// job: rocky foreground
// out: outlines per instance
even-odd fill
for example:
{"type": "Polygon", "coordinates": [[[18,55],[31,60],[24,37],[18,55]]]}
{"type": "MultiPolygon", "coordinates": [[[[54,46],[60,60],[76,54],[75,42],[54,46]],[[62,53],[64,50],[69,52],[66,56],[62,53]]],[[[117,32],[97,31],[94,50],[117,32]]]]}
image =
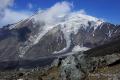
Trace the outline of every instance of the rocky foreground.
{"type": "Polygon", "coordinates": [[[87,56],[89,55],[82,53],[84,52],[80,52],[74,55],[69,56],[66,58],[60,58],[54,61],[52,65],[42,69],[43,68],[28,69],[30,70],[23,69],[8,71],[0,72],[0,80],[120,80],[120,53],[114,53],[103,56],[87,56]]]}

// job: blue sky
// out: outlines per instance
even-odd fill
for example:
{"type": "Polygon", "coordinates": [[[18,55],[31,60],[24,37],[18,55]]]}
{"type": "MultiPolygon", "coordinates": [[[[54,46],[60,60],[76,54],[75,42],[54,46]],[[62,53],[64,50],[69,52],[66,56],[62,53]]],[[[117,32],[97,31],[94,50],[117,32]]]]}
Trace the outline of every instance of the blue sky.
{"type": "MultiPolygon", "coordinates": [[[[73,7],[72,9],[73,11],[77,11],[82,9],[86,11],[85,12],[89,15],[104,19],[109,22],[116,24],[120,24],[120,0],[2,0],[0,0],[5,2],[10,1],[10,2],[12,1],[12,3],[10,3],[11,5],[8,4],[7,7],[7,9],[11,10],[7,12],[11,13],[9,12],[14,11],[17,15],[17,13],[21,13],[23,16],[21,17],[27,16],[25,15],[29,14],[29,16],[35,12],[39,10],[37,9],[45,9],[49,8],[55,4],[59,2],[61,2],[66,1],[71,3],[72,5],[73,3],[73,7]]],[[[0,2],[1,4],[3,3],[1,2],[0,2]]]]}
{"type": "Polygon", "coordinates": [[[13,8],[17,10],[21,10],[28,9],[28,3],[32,4],[33,6],[33,8],[29,10],[35,11],[39,8],[43,9],[51,7],[53,5],[58,2],[67,1],[73,3],[74,7],[73,11],[74,10],[78,10],[83,9],[87,12],[87,14],[100,18],[102,18],[110,22],[119,24],[120,22],[120,0],[16,0],[15,3],[16,4],[13,8]]]}

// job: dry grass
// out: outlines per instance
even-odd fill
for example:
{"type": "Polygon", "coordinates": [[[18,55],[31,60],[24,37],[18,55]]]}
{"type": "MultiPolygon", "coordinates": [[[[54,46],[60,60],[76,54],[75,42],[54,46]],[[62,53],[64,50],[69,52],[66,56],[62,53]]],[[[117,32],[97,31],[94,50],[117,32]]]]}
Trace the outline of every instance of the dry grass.
{"type": "Polygon", "coordinates": [[[42,76],[41,76],[43,80],[47,80],[51,78],[53,80],[58,80],[59,76],[59,68],[58,67],[54,67],[50,69],[46,72],[49,74],[42,76]]]}
{"type": "Polygon", "coordinates": [[[99,68],[92,73],[89,73],[88,78],[88,80],[113,80],[113,78],[114,78],[119,74],[120,76],[120,64],[119,64],[112,66],[108,66],[101,68],[99,68]]]}

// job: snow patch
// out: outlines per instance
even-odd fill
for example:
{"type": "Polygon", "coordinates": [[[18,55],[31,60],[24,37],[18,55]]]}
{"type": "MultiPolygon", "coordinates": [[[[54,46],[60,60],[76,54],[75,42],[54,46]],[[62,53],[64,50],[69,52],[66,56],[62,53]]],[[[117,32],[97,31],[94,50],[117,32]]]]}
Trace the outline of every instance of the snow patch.
{"type": "Polygon", "coordinates": [[[25,80],[23,79],[16,79],[19,80],[25,80]]]}
{"type": "Polygon", "coordinates": [[[74,47],[72,51],[72,52],[85,51],[91,49],[87,47],[82,47],[78,45],[74,47]]]}
{"type": "Polygon", "coordinates": [[[108,37],[111,37],[112,33],[109,29],[108,37]]]}

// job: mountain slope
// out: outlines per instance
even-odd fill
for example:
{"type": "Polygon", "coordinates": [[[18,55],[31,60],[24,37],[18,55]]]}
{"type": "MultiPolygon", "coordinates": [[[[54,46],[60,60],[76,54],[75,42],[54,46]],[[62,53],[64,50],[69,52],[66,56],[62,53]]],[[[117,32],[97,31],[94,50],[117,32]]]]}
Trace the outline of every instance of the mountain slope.
{"type": "MultiPolygon", "coordinates": [[[[0,54],[0,58],[1,62],[14,61],[16,62],[14,63],[20,62],[20,65],[23,65],[27,63],[23,61],[25,61],[28,60],[32,62],[37,61],[35,60],[41,61],[41,59],[43,59],[47,60],[47,58],[52,58],[70,55],[71,54],[73,54],[79,51],[84,51],[101,45],[112,41],[118,37],[119,35],[120,37],[120,26],[118,25],[114,25],[103,21],[97,18],[84,14],[77,13],[73,13],[68,15],[58,17],[56,22],[49,23],[41,19],[40,14],[37,14],[23,21],[21,21],[15,24],[8,25],[0,29],[0,54]]],[[[37,62],[36,65],[38,65],[37,62]]],[[[19,64],[16,65],[19,66],[19,64]]]]}

